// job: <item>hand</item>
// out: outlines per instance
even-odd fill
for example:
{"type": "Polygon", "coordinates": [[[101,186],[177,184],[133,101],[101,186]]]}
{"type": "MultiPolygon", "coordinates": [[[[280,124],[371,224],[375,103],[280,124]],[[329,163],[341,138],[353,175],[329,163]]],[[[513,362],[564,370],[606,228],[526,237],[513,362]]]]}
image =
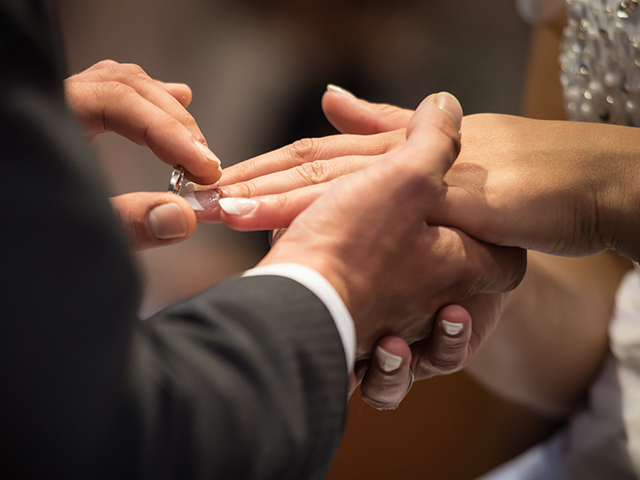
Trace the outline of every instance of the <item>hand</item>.
{"type": "Polygon", "coordinates": [[[188,238],[195,232],[197,225],[197,220],[194,212],[186,200],[172,193],[164,192],[138,192],[118,196],[111,198],[111,204],[134,250],[141,250],[178,243],[188,238]]]}
{"type": "Polygon", "coordinates": [[[112,61],[102,61],[81,73],[68,78],[65,82],[66,99],[69,107],[79,120],[89,138],[110,131],[117,133],[140,145],[147,146],[164,162],[174,166],[179,165],[185,168],[187,176],[198,183],[214,184],[221,175],[219,159],[208,149],[205,139],[192,116],[187,112],[186,107],[191,101],[191,91],[187,85],[165,83],[152,79],[138,65],[122,64],[112,61]]]}
{"type": "Polygon", "coordinates": [[[447,305],[436,314],[434,333],[430,338],[417,342],[410,346],[398,337],[385,337],[378,342],[374,358],[369,362],[360,362],[356,369],[357,374],[352,383],[352,391],[360,381],[362,399],[376,409],[384,410],[397,408],[408,392],[412,382],[430,378],[434,376],[450,374],[462,369],[497,324],[502,310],[504,295],[500,294],[477,295],[464,303],[465,307],[458,305],[447,305]],[[478,325],[485,327],[479,328],[472,325],[472,314],[478,325]],[[385,352],[380,352],[378,347],[382,347],[385,352]]]}
{"type": "MultiPolygon", "coordinates": [[[[459,144],[459,124],[437,107],[438,103],[451,104],[451,96],[439,94],[426,99],[415,113],[407,130],[407,141],[403,147],[390,153],[370,167],[345,178],[298,216],[261,264],[293,262],[311,267],[323,274],[336,289],[355,319],[358,358],[366,358],[379,337],[390,334],[396,335],[411,343],[427,336],[431,331],[432,314],[444,305],[464,299],[482,290],[503,291],[516,286],[523,274],[524,256],[521,251],[497,248],[475,242],[458,231],[426,225],[424,221],[442,187],[442,176],[455,158],[459,144]]],[[[456,118],[462,115],[456,101],[456,118]]],[[[230,204],[236,199],[224,199],[230,204]]]]}
{"type": "MultiPolygon", "coordinates": [[[[169,84],[152,79],[138,66],[121,64],[111,61],[104,61],[64,81],[67,103],[80,122],[90,140],[103,132],[112,131],[125,137],[140,145],[146,145],[165,163],[184,166],[189,177],[199,182],[212,183],[218,180],[221,174],[219,161],[206,145],[206,141],[195,121],[186,109],[192,98],[191,90],[185,84],[169,84]]],[[[188,202],[172,194],[147,192],[123,195],[112,199],[112,204],[135,250],[179,242],[187,238],[195,231],[196,217],[188,202]]]]}
{"type": "MultiPolygon", "coordinates": [[[[566,255],[590,255],[611,247],[634,260],[640,258],[640,249],[635,239],[639,236],[636,205],[640,204],[638,170],[634,166],[640,135],[634,128],[596,124],[531,120],[512,116],[487,114],[465,117],[462,128],[464,132],[460,156],[445,178],[445,187],[430,219],[431,223],[454,226],[487,242],[538,250],[543,252],[566,255]]],[[[252,217],[234,221],[235,229],[282,227],[340,176],[375,161],[379,155],[402,144],[402,131],[384,131],[401,126],[411,112],[386,105],[371,104],[347,94],[327,92],[322,100],[326,115],[340,131],[364,135],[330,137],[305,141],[262,156],[224,172],[222,194],[236,196],[266,195],[259,200],[260,207],[252,217]]]]}
{"type": "Polygon", "coordinates": [[[475,115],[464,119],[465,139],[460,157],[445,179],[447,186],[430,219],[433,223],[455,226],[476,237],[492,243],[514,246],[565,256],[586,256],[611,248],[633,258],[640,258],[636,217],[638,204],[637,171],[631,158],[640,138],[635,128],[585,123],[544,121],[501,115],[475,115]]]}
{"type": "MultiPolygon", "coordinates": [[[[277,150],[226,168],[217,188],[190,184],[191,191],[186,194],[194,204],[200,203],[202,207],[196,211],[199,222],[216,223],[221,221],[218,205],[219,197],[259,197],[260,208],[252,217],[240,218],[227,217],[226,222],[235,229],[244,230],[274,229],[284,227],[315,199],[331,187],[339,177],[362,169],[376,161],[385,154],[403,145],[406,139],[406,127],[413,112],[388,105],[367,103],[339,90],[327,90],[323,98],[323,108],[326,116],[337,129],[346,134],[320,138],[301,140],[277,150]]],[[[258,204],[252,201],[247,201],[245,209],[258,204]]]]}

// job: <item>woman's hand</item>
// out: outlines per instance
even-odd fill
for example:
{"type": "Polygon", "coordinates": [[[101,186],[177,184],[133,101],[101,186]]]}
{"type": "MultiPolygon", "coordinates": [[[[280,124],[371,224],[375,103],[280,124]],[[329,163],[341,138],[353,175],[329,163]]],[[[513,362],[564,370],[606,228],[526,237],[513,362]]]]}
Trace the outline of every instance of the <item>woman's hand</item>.
{"type": "Polygon", "coordinates": [[[383,337],[377,344],[374,356],[370,361],[363,361],[356,365],[356,374],[352,377],[351,392],[360,384],[362,399],[376,409],[384,410],[396,408],[408,393],[413,382],[430,378],[434,376],[451,374],[464,368],[498,323],[505,298],[505,294],[480,294],[469,299],[461,305],[448,305],[441,309],[434,318],[434,328],[431,336],[410,345],[401,338],[393,336],[383,337]]]}
{"type": "MultiPolygon", "coordinates": [[[[89,139],[109,131],[119,134],[140,145],[148,146],[162,161],[170,165],[183,167],[188,177],[200,183],[214,183],[221,177],[220,162],[207,146],[206,140],[193,118],[186,109],[193,95],[188,85],[163,83],[150,77],[138,65],[122,64],[112,61],[103,61],[80,73],[65,80],[66,99],[70,109],[75,114],[89,139]]],[[[197,219],[188,202],[178,196],[166,193],[146,193],[139,192],[112,198],[112,204],[135,250],[179,242],[189,237],[195,231],[197,219]]]]}
{"type": "MultiPolygon", "coordinates": [[[[633,259],[640,259],[640,249],[636,240],[640,234],[637,218],[640,208],[640,169],[635,168],[640,134],[635,128],[608,125],[534,120],[504,115],[484,114],[465,117],[462,124],[462,148],[459,157],[445,177],[445,188],[436,207],[427,219],[432,224],[453,226],[487,242],[537,250],[547,253],[574,256],[590,255],[610,247],[633,259]]],[[[404,131],[400,128],[410,116],[410,112],[392,106],[371,104],[347,94],[331,91],[324,95],[323,104],[326,115],[336,127],[348,135],[301,141],[225,170],[221,184],[221,196],[250,197],[242,212],[252,211],[247,217],[221,213],[223,221],[234,228],[249,230],[284,227],[313,200],[343,176],[368,165],[404,143],[404,131]]]]}

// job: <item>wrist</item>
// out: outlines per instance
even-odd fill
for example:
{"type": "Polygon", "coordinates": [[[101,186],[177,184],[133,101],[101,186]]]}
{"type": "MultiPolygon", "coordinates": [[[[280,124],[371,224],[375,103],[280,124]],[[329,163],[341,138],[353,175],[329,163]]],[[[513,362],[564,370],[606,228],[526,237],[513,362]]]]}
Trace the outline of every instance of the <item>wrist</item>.
{"type": "Polygon", "coordinates": [[[610,175],[612,180],[610,185],[605,185],[597,199],[597,207],[598,231],[600,239],[603,245],[634,261],[640,260],[640,170],[635,165],[636,160],[629,155],[622,158],[614,158],[613,164],[617,166],[616,175],[610,175]]]}

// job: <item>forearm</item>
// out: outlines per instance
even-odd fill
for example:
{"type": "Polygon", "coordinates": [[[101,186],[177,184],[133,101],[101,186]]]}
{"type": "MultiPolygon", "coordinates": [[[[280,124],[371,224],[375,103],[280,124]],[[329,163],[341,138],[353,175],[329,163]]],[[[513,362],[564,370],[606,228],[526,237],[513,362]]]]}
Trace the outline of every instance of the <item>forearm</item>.
{"type": "Polygon", "coordinates": [[[615,291],[624,272],[630,267],[630,263],[612,252],[606,252],[598,256],[582,258],[559,258],[533,252],[529,256],[529,269],[522,283],[510,296],[505,305],[500,323],[468,367],[468,372],[496,393],[527,405],[547,416],[562,416],[575,405],[598,370],[608,345],[607,330],[613,307],[615,291]]]}

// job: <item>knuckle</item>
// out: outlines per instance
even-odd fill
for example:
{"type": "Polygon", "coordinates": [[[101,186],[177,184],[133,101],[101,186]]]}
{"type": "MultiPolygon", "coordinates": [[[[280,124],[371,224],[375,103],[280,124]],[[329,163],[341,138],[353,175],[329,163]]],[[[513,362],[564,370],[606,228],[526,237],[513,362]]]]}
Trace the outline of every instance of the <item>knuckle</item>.
{"type": "Polygon", "coordinates": [[[235,197],[242,197],[247,198],[255,196],[256,188],[254,182],[250,181],[242,182],[233,185],[233,191],[232,195],[235,197]]]}
{"type": "Polygon", "coordinates": [[[94,69],[99,70],[118,67],[120,65],[119,63],[115,61],[110,59],[106,59],[98,62],[93,66],[94,69]]]}
{"type": "Polygon", "coordinates": [[[99,95],[104,96],[108,98],[121,100],[126,98],[136,92],[129,86],[117,81],[105,81],[107,82],[100,83],[98,87],[98,91],[99,95]]]}
{"type": "Polygon", "coordinates": [[[147,75],[143,68],[136,64],[130,63],[125,63],[127,64],[122,64],[121,63],[120,68],[122,72],[133,76],[139,76],[141,75],[147,77],[147,75]]]}
{"type": "Polygon", "coordinates": [[[376,398],[365,391],[361,391],[361,398],[368,404],[373,408],[379,410],[389,410],[397,408],[403,397],[396,401],[385,399],[376,398]]]}
{"type": "Polygon", "coordinates": [[[305,163],[295,168],[295,170],[302,179],[305,184],[316,184],[323,183],[330,179],[328,164],[324,161],[317,161],[305,163]]]}
{"type": "Polygon", "coordinates": [[[463,368],[464,365],[462,355],[462,345],[455,345],[444,349],[451,351],[444,352],[442,357],[436,359],[434,363],[435,366],[441,374],[447,374],[455,372],[463,368]]]}
{"type": "Polygon", "coordinates": [[[306,163],[312,155],[316,146],[316,141],[310,138],[306,138],[295,141],[290,147],[291,151],[294,158],[298,159],[300,164],[306,163]]]}
{"type": "Polygon", "coordinates": [[[427,361],[423,361],[420,366],[421,377],[425,377],[429,378],[435,376],[447,375],[461,370],[464,366],[464,345],[448,346],[440,346],[441,350],[436,354],[431,356],[427,361]]]}

